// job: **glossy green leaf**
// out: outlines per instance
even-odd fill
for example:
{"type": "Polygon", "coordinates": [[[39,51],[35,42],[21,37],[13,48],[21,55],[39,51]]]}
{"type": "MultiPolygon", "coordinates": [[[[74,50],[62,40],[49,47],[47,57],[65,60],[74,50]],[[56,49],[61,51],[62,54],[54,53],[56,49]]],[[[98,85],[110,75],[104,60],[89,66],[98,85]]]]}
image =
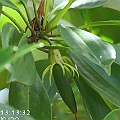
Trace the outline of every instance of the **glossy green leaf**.
{"type": "MultiPolygon", "coordinates": [[[[90,0],[85,0],[87,1],[83,0],[75,0],[73,4],[72,3],[71,8],[77,9],[81,9],[92,8],[96,7],[101,6],[107,2],[108,1],[110,0],[94,0],[96,1],[90,0]]],[[[54,0],[54,8],[58,8],[61,9],[67,4],[68,0],[54,0]]]]}
{"type": "Polygon", "coordinates": [[[38,73],[37,75],[36,82],[31,86],[29,87],[19,83],[15,82],[11,84],[10,88],[9,97],[9,101],[10,105],[11,105],[17,109],[24,110],[29,110],[31,115],[32,116],[37,120],[51,120],[51,106],[49,100],[48,95],[40,79],[38,73]]]}
{"type": "Polygon", "coordinates": [[[7,70],[4,70],[4,71],[0,73],[0,90],[4,89],[5,88],[9,85],[7,82],[8,74],[7,70]]]}
{"type": "Polygon", "coordinates": [[[83,0],[79,1],[81,0],[77,0],[72,4],[71,8],[81,9],[92,8],[96,7],[101,6],[107,2],[110,0],[94,0],[96,1],[90,0],[83,1],[85,0],[83,0]]]}
{"type": "Polygon", "coordinates": [[[120,109],[116,109],[112,111],[102,120],[119,120],[120,118],[120,109]]]}
{"type": "MultiPolygon", "coordinates": [[[[34,60],[31,52],[30,52],[26,54],[17,60],[18,61],[13,62],[13,63],[8,69],[11,74],[11,75],[8,80],[8,82],[12,82],[16,81],[26,85],[31,85],[35,82],[36,78],[36,70],[34,60]]],[[[22,37],[22,38],[19,44],[18,49],[23,46],[27,44],[27,39],[26,37],[22,37]]]]}
{"type": "MultiPolygon", "coordinates": [[[[55,6],[54,4],[54,7],[50,13],[49,12],[48,19],[50,19],[50,18],[57,10],[62,9],[63,9],[68,2],[65,2],[65,5],[63,1],[65,0],[61,1],[61,3],[60,4],[55,6]]],[[[58,1],[57,0],[57,2],[58,2],[58,1]]]]}
{"type": "Polygon", "coordinates": [[[110,109],[106,104],[100,95],[87,84],[81,76],[78,78],[76,75],[75,77],[75,81],[81,94],[83,101],[84,104],[89,118],[91,120],[103,120],[104,117],[111,111],[110,109]]]}
{"type": "Polygon", "coordinates": [[[79,55],[83,55],[84,56],[96,64],[100,66],[105,70],[108,75],[110,75],[111,71],[111,65],[114,61],[116,57],[116,53],[113,47],[113,46],[106,42],[105,42],[100,38],[93,34],[77,28],[72,27],[70,28],[66,26],[60,25],[58,25],[58,27],[60,34],[65,41],[70,47],[72,49],[79,55]]]}
{"type": "Polygon", "coordinates": [[[10,106],[6,105],[0,103],[0,116],[1,120],[7,119],[6,120],[10,119],[14,119],[27,120],[36,120],[32,117],[31,117],[27,111],[25,112],[24,110],[22,111],[16,109],[10,106]]]}
{"type": "Polygon", "coordinates": [[[63,5],[64,7],[68,2],[68,0],[53,0],[53,4],[54,2],[53,6],[54,4],[53,8],[58,7],[60,4],[63,9],[63,5]]]}
{"type": "Polygon", "coordinates": [[[111,43],[120,43],[120,39],[119,41],[120,35],[120,29],[119,25],[120,23],[117,24],[117,22],[120,22],[120,11],[110,8],[102,7],[100,8],[99,8],[91,10],[86,10],[86,12],[87,16],[86,16],[90,21],[91,22],[103,21],[107,21],[109,22],[114,21],[114,24],[105,25],[99,24],[99,23],[92,27],[90,27],[90,29],[92,32],[93,33],[102,38],[102,39],[111,43]],[[116,22],[116,26],[115,24],[116,22]]]}
{"type": "Polygon", "coordinates": [[[17,46],[20,40],[21,35],[20,34],[15,26],[10,23],[5,23],[2,29],[2,36],[1,34],[2,38],[2,47],[5,48],[11,46],[17,46]]]}
{"type": "Polygon", "coordinates": [[[112,68],[111,76],[109,76],[105,73],[103,69],[102,69],[98,66],[87,59],[83,56],[79,56],[76,54],[72,52],[70,52],[70,54],[80,73],[85,80],[90,86],[91,87],[96,91],[102,95],[113,103],[117,106],[120,107],[120,101],[119,103],[120,97],[120,83],[119,78],[120,80],[120,75],[118,71],[120,71],[120,65],[119,65],[115,63],[113,63],[112,68]]]}
{"type": "MultiPolygon", "coordinates": [[[[48,74],[47,73],[44,79],[43,85],[44,85],[47,92],[49,96],[50,100],[51,101],[52,101],[56,93],[57,89],[54,81],[52,77],[52,86],[50,86],[49,79],[49,71],[48,74]]],[[[37,71],[40,77],[41,79],[42,77],[43,72],[45,69],[49,64],[47,59],[43,59],[45,60],[40,60],[35,62],[36,68],[37,71]]]]}
{"type": "Polygon", "coordinates": [[[0,3],[4,6],[9,7],[15,10],[19,10],[18,7],[9,0],[0,0],[0,3]]]}

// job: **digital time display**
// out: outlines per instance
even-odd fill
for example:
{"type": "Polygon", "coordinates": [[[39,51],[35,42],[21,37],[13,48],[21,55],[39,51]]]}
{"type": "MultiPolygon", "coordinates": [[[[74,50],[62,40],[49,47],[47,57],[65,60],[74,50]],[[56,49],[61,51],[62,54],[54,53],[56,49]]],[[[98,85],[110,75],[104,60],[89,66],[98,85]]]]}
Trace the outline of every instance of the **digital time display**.
{"type": "Polygon", "coordinates": [[[30,115],[30,110],[0,110],[0,120],[20,120],[21,117],[25,115],[29,115],[28,116],[30,115]]]}
{"type": "Polygon", "coordinates": [[[13,111],[7,110],[1,110],[0,113],[0,115],[5,115],[3,116],[8,115],[30,115],[30,110],[11,110],[13,111]]]}

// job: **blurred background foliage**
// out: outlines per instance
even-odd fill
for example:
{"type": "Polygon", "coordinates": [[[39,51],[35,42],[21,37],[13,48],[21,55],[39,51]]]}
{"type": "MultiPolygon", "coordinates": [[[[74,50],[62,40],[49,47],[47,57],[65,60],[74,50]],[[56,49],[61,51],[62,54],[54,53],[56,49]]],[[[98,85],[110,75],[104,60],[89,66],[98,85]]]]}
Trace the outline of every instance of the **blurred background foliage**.
{"type": "MultiPolygon", "coordinates": [[[[54,83],[53,84],[52,89],[50,86],[48,83],[48,82],[45,81],[44,84],[49,94],[51,102],[52,108],[53,120],[74,120],[75,118],[74,116],[62,100],[59,94],[56,93],[56,89],[54,83]]],[[[78,27],[84,24],[83,23],[83,22],[81,14],[81,10],[68,10],[68,12],[64,15],[63,20],[60,21],[60,23],[67,24],[65,23],[69,24],[72,23],[71,26],[75,26],[78,27]]],[[[78,90],[74,82],[71,83],[74,92],[78,107],[78,113],[80,114],[77,114],[78,120],[88,120],[85,110],[83,105],[82,100],[78,92],[78,90]]],[[[40,76],[41,76],[42,73],[40,73],[39,68],[39,63],[43,63],[45,65],[40,68],[44,70],[44,69],[47,65],[48,60],[47,62],[45,59],[47,59],[47,54],[44,53],[37,50],[35,50],[34,52],[33,50],[34,61],[35,59],[36,63],[37,70],[40,76]],[[41,62],[42,61],[44,62],[41,62]]],[[[6,7],[3,8],[3,9],[18,21],[24,30],[26,28],[24,21],[23,21],[18,13],[10,8],[6,7]]],[[[115,9],[119,11],[120,11],[120,0],[110,0],[109,2],[105,4],[105,7],[107,7],[115,9]]],[[[8,18],[2,15],[0,17],[0,33],[1,35],[2,26],[7,22],[13,23],[8,19],[8,18]]],[[[19,2],[19,0],[12,0],[20,9],[24,14],[25,12],[25,11],[23,7],[19,2]]],[[[30,8],[31,17],[35,17],[34,16],[32,9],[32,4],[30,0],[28,0],[28,4],[30,7],[30,8]]],[[[41,0],[36,0],[36,1],[39,6],[39,1],[41,0]]],[[[1,39],[0,41],[0,48],[1,46],[1,39]]],[[[51,9],[52,7],[52,2],[51,4],[51,9]]],[[[100,16],[95,15],[98,17],[100,16]]],[[[1,95],[0,97],[1,99],[1,95]]],[[[29,35],[29,32],[28,33],[29,35]]]]}

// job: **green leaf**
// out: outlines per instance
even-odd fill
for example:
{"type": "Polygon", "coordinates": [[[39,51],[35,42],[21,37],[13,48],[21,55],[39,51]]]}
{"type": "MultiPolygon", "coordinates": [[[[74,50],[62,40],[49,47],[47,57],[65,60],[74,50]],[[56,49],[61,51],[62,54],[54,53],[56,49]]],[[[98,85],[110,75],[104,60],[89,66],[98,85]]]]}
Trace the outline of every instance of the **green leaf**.
{"type": "Polygon", "coordinates": [[[32,116],[37,120],[51,120],[51,106],[49,100],[48,95],[40,79],[38,73],[37,75],[36,82],[31,86],[29,87],[16,82],[12,83],[10,87],[9,97],[9,101],[10,105],[11,105],[17,109],[24,110],[29,110],[31,115],[32,116]]]}
{"type": "MultiPolygon", "coordinates": [[[[26,54],[17,60],[18,61],[13,62],[13,63],[8,69],[11,74],[10,79],[9,77],[8,82],[12,82],[16,81],[26,85],[31,85],[35,82],[36,78],[36,70],[34,61],[33,56],[31,52],[30,52],[26,54]]],[[[27,43],[27,39],[26,37],[22,37],[19,44],[18,49],[23,46],[27,44],[29,43],[27,43]]]]}
{"type": "MultiPolygon", "coordinates": [[[[30,52],[32,51],[30,50],[34,50],[34,49],[42,47],[43,44],[39,43],[38,44],[34,44],[30,45],[26,44],[18,49],[18,47],[17,46],[5,48],[6,49],[1,49],[0,52],[0,56],[2,56],[0,59],[0,73],[2,71],[6,68],[10,70],[10,66],[12,66],[9,64],[14,62],[24,55],[30,52]]],[[[23,37],[20,39],[24,39],[24,36],[25,38],[26,40],[26,36],[23,35],[23,37]]]]}
{"type": "MultiPolygon", "coordinates": [[[[81,0],[75,0],[71,6],[71,8],[77,9],[81,9],[92,8],[96,7],[101,6],[107,2],[108,1],[110,0],[94,0],[96,1],[90,0],[85,0],[87,1],[81,0]]],[[[61,9],[67,4],[68,0],[54,0],[54,8],[57,8],[59,5],[59,9],[61,9]]]]}
{"type": "Polygon", "coordinates": [[[108,43],[103,41],[102,39],[91,33],[87,32],[86,31],[75,28],[70,28],[66,26],[60,25],[58,25],[58,27],[60,34],[65,41],[70,47],[75,52],[76,52],[78,56],[81,55],[85,56],[86,58],[90,60],[96,64],[100,66],[105,70],[108,75],[112,74],[111,73],[111,65],[114,61],[116,57],[116,53],[113,47],[113,46],[108,43]]]}
{"type": "Polygon", "coordinates": [[[116,109],[112,111],[102,120],[119,120],[120,118],[120,109],[116,109]]]}
{"type": "Polygon", "coordinates": [[[83,77],[90,87],[91,87],[96,91],[102,95],[117,106],[120,107],[120,101],[119,103],[120,97],[120,83],[119,78],[120,80],[120,75],[118,71],[120,71],[120,65],[119,65],[115,63],[113,63],[112,68],[111,76],[109,76],[105,73],[103,69],[90,61],[83,56],[79,56],[76,54],[72,52],[70,52],[70,54],[72,58],[72,59],[77,67],[79,71],[81,76],[83,77]]]}
{"type": "Polygon", "coordinates": [[[2,29],[2,36],[1,34],[2,38],[2,47],[5,48],[11,46],[17,46],[20,40],[21,35],[20,34],[15,26],[10,23],[5,23],[2,29]]]}
{"type": "Polygon", "coordinates": [[[2,5],[0,2],[0,17],[1,17],[2,5]]]}
{"type": "Polygon", "coordinates": [[[78,0],[74,0],[76,1],[71,5],[71,8],[81,9],[85,9],[92,8],[104,5],[105,3],[109,1],[110,0],[94,0],[96,1],[90,0],[85,0],[87,1],[81,0],[82,1],[78,0]]]}
{"type": "Polygon", "coordinates": [[[19,8],[9,0],[0,0],[0,3],[4,6],[9,7],[15,10],[19,10],[19,8]]]}
{"type": "Polygon", "coordinates": [[[112,44],[116,51],[116,57],[115,62],[120,65],[120,46],[118,45],[112,44]]]}
{"type": "Polygon", "coordinates": [[[2,56],[0,59],[0,71],[4,70],[4,68],[6,65],[6,64],[10,62],[13,56],[14,49],[11,47],[7,48],[3,50],[2,48],[0,51],[0,56],[2,56]]]}
{"type": "Polygon", "coordinates": [[[104,117],[111,111],[110,109],[106,104],[100,95],[87,84],[81,76],[78,78],[76,75],[75,78],[74,78],[79,90],[79,92],[80,92],[85,106],[88,116],[90,120],[103,120],[104,117]]]}
{"type": "MultiPolygon", "coordinates": [[[[92,21],[90,22],[105,21],[114,21],[114,23],[120,22],[120,11],[110,8],[102,7],[100,8],[99,8],[95,10],[94,9],[92,10],[87,10],[87,18],[88,18],[92,21]]],[[[93,33],[102,38],[102,39],[111,43],[120,43],[120,39],[119,41],[120,35],[120,29],[119,24],[117,25],[118,24],[114,25],[107,25],[107,24],[103,26],[98,24],[98,25],[94,27],[90,27],[90,29],[92,32],[93,33]]]]}
{"type": "Polygon", "coordinates": [[[1,37],[1,31],[0,33],[0,50],[2,48],[2,44],[1,37]]]}
{"type": "Polygon", "coordinates": [[[9,85],[7,82],[8,75],[8,71],[6,70],[4,70],[4,71],[0,73],[0,90],[4,89],[5,88],[9,85]]]}
{"type": "MultiPolygon", "coordinates": [[[[69,22],[73,24],[73,25],[78,27],[82,25],[83,25],[83,20],[81,14],[80,16],[81,12],[82,11],[74,9],[70,9],[70,11],[69,9],[63,17],[63,19],[64,19],[69,22]]],[[[63,24],[64,24],[64,23],[63,22],[63,24]]]]}
{"type": "Polygon", "coordinates": [[[28,0],[21,0],[24,1],[27,5],[28,0]]]}
{"type": "Polygon", "coordinates": [[[68,4],[54,17],[48,24],[48,28],[52,28],[56,23],[57,25],[57,23],[63,16],[67,11],[72,3],[73,3],[74,0],[69,0],[68,4]]]}
{"type": "Polygon", "coordinates": [[[6,105],[0,103],[0,112],[1,110],[0,115],[1,119],[8,119],[6,120],[10,119],[14,119],[27,120],[36,120],[34,118],[29,115],[28,115],[27,111],[24,115],[24,111],[21,111],[14,108],[10,106],[6,105]]]}
{"type": "MultiPolygon", "coordinates": [[[[51,101],[52,101],[55,95],[57,90],[54,80],[54,78],[52,78],[52,86],[50,86],[49,79],[49,72],[48,72],[45,77],[44,80],[43,84],[49,96],[50,100],[51,101]]],[[[41,79],[42,77],[43,72],[45,69],[49,64],[48,59],[43,59],[45,60],[40,60],[35,62],[36,68],[37,71],[40,77],[41,79]]]]}
{"type": "Polygon", "coordinates": [[[53,0],[53,4],[54,2],[53,7],[54,8],[60,6],[61,6],[60,9],[62,9],[68,2],[68,0],[53,0]]]}

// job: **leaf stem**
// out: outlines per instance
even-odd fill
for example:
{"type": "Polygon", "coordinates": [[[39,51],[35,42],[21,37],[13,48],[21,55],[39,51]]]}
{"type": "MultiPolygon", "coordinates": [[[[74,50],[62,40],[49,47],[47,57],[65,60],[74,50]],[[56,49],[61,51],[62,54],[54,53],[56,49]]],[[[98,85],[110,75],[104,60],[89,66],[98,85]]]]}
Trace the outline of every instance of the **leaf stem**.
{"type": "Polygon", "coordinates": [[[18,28],[23,34],[24,32],[24,30],[22,28],[14,18],[5,12],[3,11],[1,11],[1,13],[10,19],[18,28]]]}
{"type": "Polygon", "coordinates": [[[59,40],[59,42],[64,40],[60,39],[52,39],[51,37],[50,41],[58,42],[59,40]]]}
{"type": "Polygon", "coordinates": [[[44,36],[44,39],[48,41],[51,46],[52,44],[50,40],[47,36],[44,36]]]}
{"type": "Polygon", "coordinates": [[[120,21],[118,20],[112,20],[110,21],[102,21],[92,22],[85,25],[78,27],[81,29],[85,29],[89,27],[98,26],[103,26],[112,25],[110,26],[115,25],[116,25],[120,26],[120,21]]]}
{"type": "Polygon", "coordinates": [[[48,34],[45,36],[50,37],[61,37],[60,34],[54,34],[56,35],[48,34]]]}
{"type": "Polygon", "coordinates": [[[36,48],[39,50],[43,52],[48,53],[48,50],[41,48],[36,48]]]}
{"type": "Polygon", "coordinates": [[[31,19],[30,14],[27,8],[27,7],[26,3],[22,0],[20,0],[20,1],[24,7],[27,15],[28,20],[30,23],[31,19]]]}
{"type": "Polygon", "coordinates": [[[57,26],[52,27],[51,29],[49,29],[42,33],[43,36],[56,29],[57,29],[57,26]]]}
{"type": "Polygon", "coordinates": [[[45,46],[42,48],[49,49],[57,49],[68,50],[68,47],[60,46],[55,46],[49,45],[51,46],[45,46]]]}
{"type": "Polygon", "coordinates": [[[44,14],[43,26],[43,30],[45,30],[47,18],[49,8],[50,2],[50,0],[46,0],[45,15],[44,14]]]}
{"type": "Polygon", "coordinates": [[[34,9],[35,16],[36,18],[37,24],[40,30],[40,22],[38,18],[38,15],[36,5],[35,0],[32,0],[34,9]]]}

